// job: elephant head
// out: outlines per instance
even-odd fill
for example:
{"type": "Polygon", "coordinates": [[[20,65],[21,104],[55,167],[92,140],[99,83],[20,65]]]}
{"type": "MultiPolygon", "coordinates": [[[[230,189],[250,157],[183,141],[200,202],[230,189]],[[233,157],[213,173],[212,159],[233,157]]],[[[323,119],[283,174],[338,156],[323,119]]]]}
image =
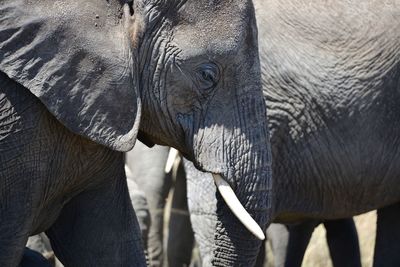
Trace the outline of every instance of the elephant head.
{"type": "MultiPolygon", "coordinates": [[[[0,70],[16,81],[23,85],[39,98],[53,115],[70,130],[115,150],[128,152],[133,146],[137,136],[146,142],[174,146],[203,171],[221,175],[233,189],[240,201],[256,221],[264,228],[268,220],[268,211],[271,205],[266,193],[271,189],[271,161],[265,103],[262,95],[257,40],[257,30],[253,5],[250,0],[217,1],[201,0],[136,0],[128,5],[118,0],[89,0],[85,1],[47,0],[38,1],[16,0],[2,0],[0,4],[0,70]]],[[[216,226],[214,264],[224,266],[239,262],[249,267],[256,253],[245,249],[243,253],[239,250],[250,244],[261,245],[253,235],[231,218],[231,211],[223,204],[219,204],[220,224],[216,226]]]]}

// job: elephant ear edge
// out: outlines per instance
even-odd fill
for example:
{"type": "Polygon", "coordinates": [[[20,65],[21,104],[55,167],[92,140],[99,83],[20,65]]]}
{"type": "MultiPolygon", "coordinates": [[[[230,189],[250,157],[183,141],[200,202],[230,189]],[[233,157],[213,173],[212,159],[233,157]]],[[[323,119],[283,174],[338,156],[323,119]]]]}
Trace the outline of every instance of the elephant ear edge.
{"type": "Polygon", "coordinates": [[[134,146],[139,128],[141,105],[136,74],[133,64],[132,53],[122,21],[122,6],[118,0],[101,1],[89,0],[82,3],[78,1],[52,0],[33,1],[19,0],[1,0],[0,5],[0,71],[5,73],[8,77],[21,84],[37,97],[56,118],[71,131],[117,151],[128,151],[134,146]]]}

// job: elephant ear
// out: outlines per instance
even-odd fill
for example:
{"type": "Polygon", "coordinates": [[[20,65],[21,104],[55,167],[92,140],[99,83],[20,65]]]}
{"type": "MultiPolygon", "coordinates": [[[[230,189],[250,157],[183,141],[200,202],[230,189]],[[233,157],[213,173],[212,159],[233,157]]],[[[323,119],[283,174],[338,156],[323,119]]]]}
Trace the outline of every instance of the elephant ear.
{"type": "Polygon", "coordinates": [[[62,124],[72,131],[103,145],[119,151],[129,151],[134,145],[136,138],[140,116],[140,100],[136,72],[133,67],[134,56],[130,45],[132,40],[128,40],[123,20],[122,4],[117,0],[87,0],[83,1],[73,0],[0,0],[0,70],[12,79],[21,84],[32,92],[62,124]]]}

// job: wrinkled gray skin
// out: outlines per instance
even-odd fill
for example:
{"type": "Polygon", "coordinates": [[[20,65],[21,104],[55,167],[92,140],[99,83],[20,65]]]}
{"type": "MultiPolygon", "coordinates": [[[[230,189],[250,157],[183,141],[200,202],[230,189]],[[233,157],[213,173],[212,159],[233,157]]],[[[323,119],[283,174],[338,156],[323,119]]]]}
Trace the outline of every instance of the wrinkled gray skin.
{"type": "Polygon", "coordinates": [[[168,155],[169,147],[161,146],[154,146],[153,148],[149,148],[142,143],[138,142],[133,150],[129,151],[125,156],[126,164],[132,171],[132,176],[127,178],[134,180],[143,191],[147,197],[151,219],[151,223],[147,240],[147,248],[150,266],[162,266],[163,260],[163,233],[164,209],[168,195],[171,182],[171,175],[164,172],[165,165],[168,155]]]}
{"type": "MultiPolygon", "coordinates": [[[[147,248],[150,266],[162,266],[168,261],[168,266],[189,266],[191,259],[193,243],[194,239],[187,207],[186,192],[186,180],[184,171],[182,165],[177,169],[175,173],[165,173],[165,167],[170,147],[156,146],[149,148],[138,141],[133,150],[126,153],[126,163],[132,171],[132,176],[127,178],[134,180],[145,194],[147,199],[151,220],[147,242],[147,248]],[[173,183],[176,190],[173,191],[171,209],[169,216],[168,236],[167,247],[167,254],[163,250],[164,224],[165,220],[164,217],[166,201],[173,183]],[[164,261],[164,254],[166,254],[167,261],[164,261]],[[172,176],[175,176],[175,182],[172,176]]],[[[135,211],[139,205],[134,205],[135,211]]],[[[138,214],[139,221],[141,221],[140,215],[138,214]]]]}
{"type": "MultiPolygon", "coordinates": [[[[320,223],[318,220],[307,220],[307,221],[295,224],[283,225],[285,224],[271,224],[267,230],[267,236],[271,244],[274,257],[274,267],[292,267],[301,266],[306,249],[314,230],[320,223]]],[[[323,222],[326,232],[326,237],[333,266],[338,267],[361,267],[361,262],[358,236],[353,219],[339,219],[337,220],[328,220],[323,222]]],[[[265,250],[260,253],[258,266],[262,266],[265,261],[265,250]]]]}
{"type": "Polygon", "coordinates": [[[179,267],[192,266],[192,267],[201,266],[199,260],[198,249],[193,250],[195,245],[194,239],[194,235],[190,220],[190,217],[188,209],[186,175],[181,159],[180,158],[179,163],[176,167],[174,175],[176,176],[175,181],[171,206],[168,230],[168,241],[167,246],[168,266],[175,266],[179,267]]]}
{"type": "Polygon", "coordinates": [[[147,242],[150,230],[151,220],[151,216],[148,203],[145,192],[141,190],[134,180],[130,179],[130,175],[127,175],[127,179],[128,189],[132,205],[135,211],[138,221],[141,232],[141,236],[143,241],[144,247],[147,251],[148,244],[147,242]]]}
{"type": "MultiPolygon", "coordinates": [[[[138,219],[141,234],[145,248],[147,248],[147,240],[149,231],[150,223],[150,218],[149,207],[147,203],[147,200],[143,191],[141,191],[135,181],[131,180],[129,174],[127,174],[127,181],[130,198],[136,214],[138,219]]],[[[29,237],[28,241],[26,245],[29,249],[33,250],[40,253],[47,259],[51,262],[52,266],[59,267],[64,267],[61,263],[55,256],[49,240],[47,236],[43,233],[29,237]]],[[[24,259],[26,253],[24,253],[24,259]]]]}
{"type": "MultiPolygon", "coordinates": [[[[0,5],[0,187],[0,265],[5,267],[18,265],[28,236],[45,231],[49,237],[57,257],[67,266],[104,266],[115,265],[145,266],[145,261],[138,223],[130,202],[124,171],[123,154],[134,146],[138,132],[140,140],[174,146],[204,171],[219,173],[230,183],[241,201],[264,229],[269,219],[270,201],[266,192],[271,189],[271,158],[269,146],[265,146],[269,139],[265,108],[262,98],[256,24],[253,6],[251,0],[218,1],[198,0],[135,0],[131,8],[116,0],[86,1],[44,0],[38,1],[16,0],[1,0],[0,5]]],[[[215,227],[213,264],[222,266],[241,265],[252,266],[257,252],[244,250],[249,246],[258,247],[262,244],[233,218],[226,205],[221,202],[218,212],[222,222],[215,227]]]]}
{"type": "MultiPolygon", "coordinates": [[[[373,266],[400,266],[400,230],[397,226],[400,222],[400,157],[398,148],[400,144],[400,42],[400,4],[396,1],[388,1],[384,4],[373,1],[320,1],[304,2],[292,0],[286,1],[267,1],[257,0],[255,4],[259,28],[260,50],[263,83],[268,109],[268,120],[271,131],[271,142],[273,150],[273,220],[282,223],[294,223],[310,218],[319,220],[345,218],[378,208],[377,236],[373,266]]],[[[210,244],[206,242],[212,235],[212,231],[198,232],[202,225],[214,226],[219,219],[215,216],[216,202],[206,207],[198,206],[201,199],[213,198],[215,190],[210,178],[197,177],[188,183],[189,208],[196,211],[192,216],[193,228],[203,256],[210,252],[210,244]]]]}
{"type": "MultiPolygon", "coordinates": [[[[129,193],[139,224],[142,235],[144,246],[148,254],[148,261],[150,266],[163,266],[163,255],[164,217],[165,207],[167,198],[172,185],[172,173],[165,173],[164,169],[169,151],[169,147],[155,145],[152,149],[139,142],[137,142],[133,150],[126,153],[125,158],[125,163],[129,168],[131,172],[126,173],[129,193]]],[[[175,188],[172,200],[171,210],[169,216],[169,231],[167,246],[167,252],[168,266],[189,266],[191,260],[194,237],[191,227],[186,198],[186,179],[182,164],[175,173],[175,188]]],[[[38,235],[33,236],[28,239],[27,247],[43,254],[43,256],[53,262],[55,258],[48,238],[43,233],[38,235]]]]}
{"type": "MultiPolygon", "coordinates": [[[[172,173],[165,173],[164,169],[169,151],[169,147],[155,145],[153,148],[149,148],[140,142],[137,142],[133,150],[126,153],[125,158],[125,164],[129,167],[130,171],[126,173],[130,198],[137,216],[142,235],[144,246],[148,254],[149,266],[163,266],[163,256],[164,216],[166,201],[170,189],[172,185],[172,173]]],[[[174,175],[176,180],[174,186],[178,190],[174,190],[169,218],[170,224],[167,246],[168,252],[168,266],[189,266],[191,260],[194,237],[191,227],[187,205],[186,194],[186,179],[182,164],[174,175]]],[[[47,237],[43,233],[38,235],[33,236],[28,239],[27,247],[39,252],[48,259],[54,262],[54,255],[51,246],[47,237]]]]}

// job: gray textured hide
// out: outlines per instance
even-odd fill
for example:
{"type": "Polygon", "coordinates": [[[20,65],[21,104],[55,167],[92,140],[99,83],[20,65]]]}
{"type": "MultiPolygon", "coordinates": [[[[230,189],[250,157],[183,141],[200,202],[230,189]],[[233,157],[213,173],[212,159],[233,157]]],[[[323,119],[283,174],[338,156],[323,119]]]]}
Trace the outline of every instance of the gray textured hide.
{"type": "Polygon", "coordinates": [[[198,243],[202,259],[201,260],[204,267],[212,266],[212,260],[214,247],[211,241],[215,235],[214,230],[218,221],[217,210],[217,201],[216,194],[217,190],[211,175],[198,171],[191,162],[183,159],[187,181],[188,206],[190,213],[190,217],[197,243],[198,243]]]}
{"type": "Polygon", "coordinates": [[[121,18],[121,5],[117,0],[105,1],[87,0],[83,1],[45,0],[36,1],[20,0],[1,0],[0,5],[0,70],[27,88],[42,101],[51,113],[69,129],[94,141],[120,151],[126,151],[132,148],[135,142],[140,114],[140,101],[138,95],[138,88],[134,88],[134,79],[132,69],[132,58],[121,18]]]}

